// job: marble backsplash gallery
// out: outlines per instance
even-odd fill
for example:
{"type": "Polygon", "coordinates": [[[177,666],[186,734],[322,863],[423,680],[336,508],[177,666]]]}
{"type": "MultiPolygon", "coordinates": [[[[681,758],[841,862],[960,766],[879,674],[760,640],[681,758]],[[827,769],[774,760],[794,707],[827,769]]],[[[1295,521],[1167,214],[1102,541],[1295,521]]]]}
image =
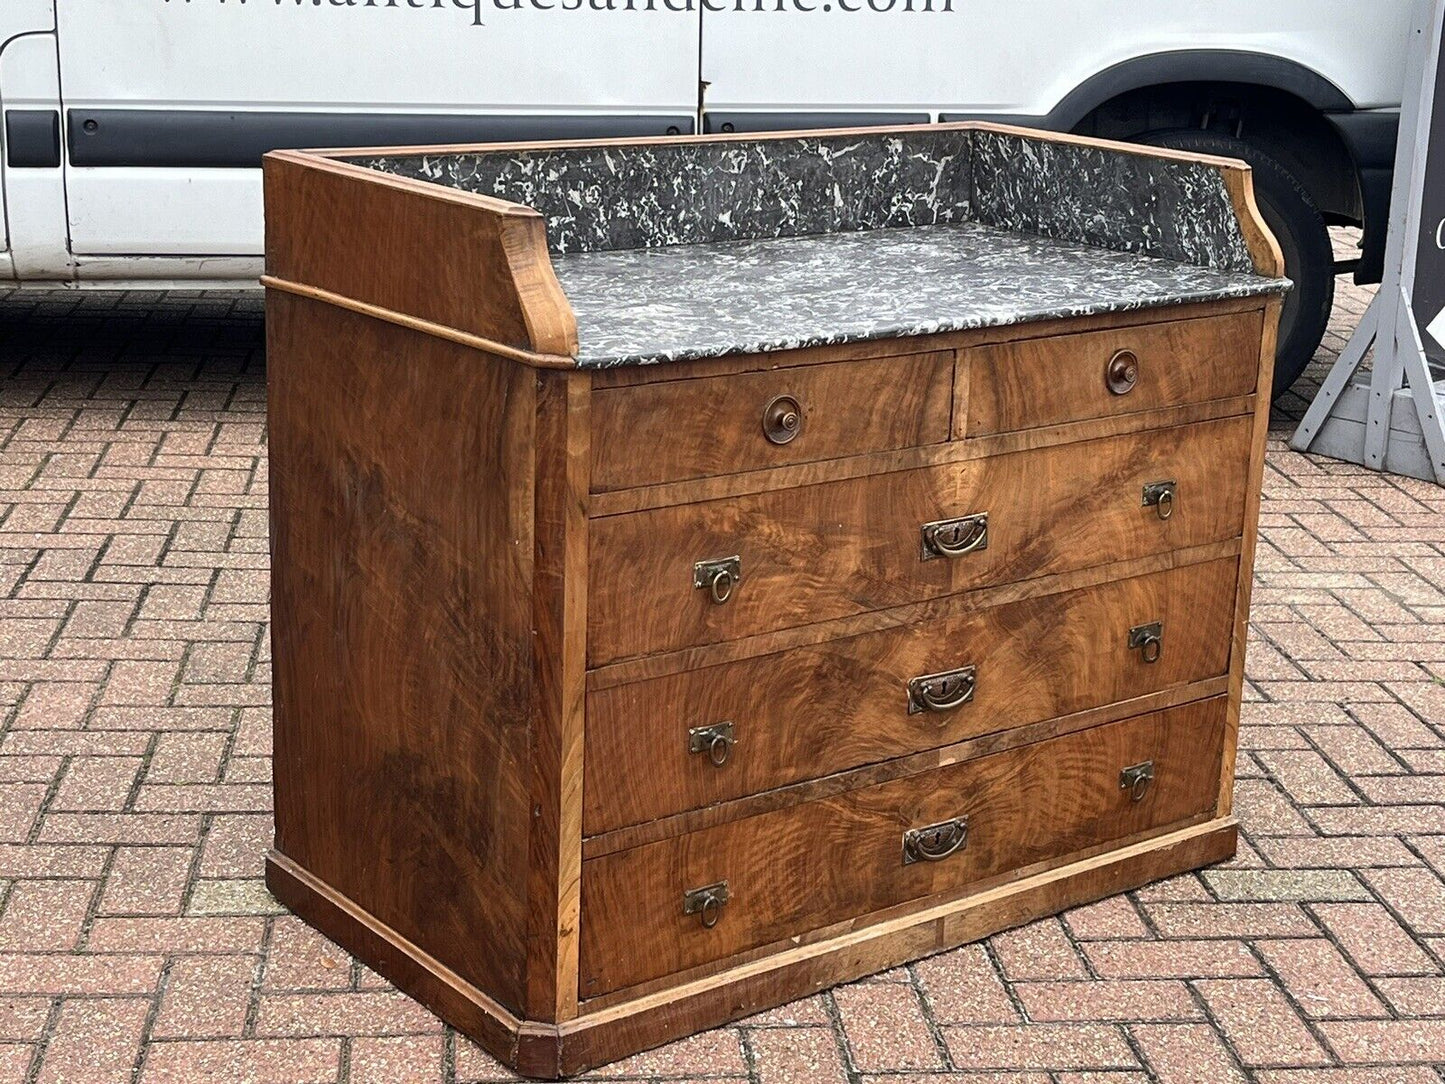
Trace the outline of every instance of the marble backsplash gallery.
{"type": "Polygon", "coordinates": [[[642,145],[352,158],[353,164],[531,206],[544,216],[554,254],[777,238],[891,228],[974,223],[1229,272],[1250,272],[1253,263],[1222,178],[1211,166],[980,129],[919,131],[642,145]]]}
{"type": "Polygon", "coordinates": [[[614,147],[582,147],[528,152],[468,153],[424,157],[363,159],[356,164],[532,206],[547,219],[549,244],[554,252],[565,253],[775,238],[896,227],[963,223],[969,220],[970,145],[955,132],[921,132],[917,138],[837,136],[783,140],[692,142],[614,147]]]}

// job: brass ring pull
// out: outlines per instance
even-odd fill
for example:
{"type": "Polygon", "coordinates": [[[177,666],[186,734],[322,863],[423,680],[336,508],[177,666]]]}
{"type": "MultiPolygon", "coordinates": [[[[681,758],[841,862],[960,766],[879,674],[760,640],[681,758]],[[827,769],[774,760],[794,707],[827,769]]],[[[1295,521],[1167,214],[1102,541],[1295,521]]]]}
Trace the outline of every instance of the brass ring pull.
{"type": "Polygon", "coordinates": [[[1162,622],[1154,622],[1134,627],[1129,630],[1127,643],[1130,650],[1139,649],[1142,661],[1147,664],[1157,663],[1162,655],[1162,622]]]}
{"type": "Polygon", "coordinates": [[[1177,484],[1173,481],[1149,483],[1143,487],[1142,506],[1147,507],[1154,507],[1159,520],[1168,520],[1171,516],[1174,509],[1177,484]]]}
{"type": "Polygon", "coordinates": [[[725,604],[731,596],[735,584],[735,580],[732,573],[725,569],[719,569],[712,573],[709,582],[710,597],[715,604],[725,604]]]}
{"type": "Polygon", "coordinates": [[[903,864],[907,865],[919,862],[936,862],[948,858],[964,847],[967,836],[967,817],[960,817],[904,832],[903,840],[903,864]]]}
{"type": "Polygon", "coordinates": [[[928,560],[936,557],[955,558],[988,548],[988,514],[985,512],[948,520],[936,521],[922,525],[923,560],[928,560]]]}
{"type": "Polygon", "coordinates": [[[689,729],[689,752],[693,754],[705,754],[708,760],[716,767],[722,767],[729,759],[731,747],[736,743],[734,724],[729,720],[709,726],[689,729]]]}
{"type": "Polygon", "coordinates": [[[703,927],[709,929],[715,927],[720,917],[721,903],[715,895],[708,895],[704,900],[700,913],[703,927]]]}
{"type": "Polygon", "coordinates": [[[1131,802],[1138,802],[1143,799],[1155,775],[1153,761],[1148,761],[1129,766],[1120,771],[1120,789],[1128,791],[1131,802]]]}
{"type": "Polygon", "coordinates": [[[976,666],[966,666],[955,670],[916,677],[908,681],[908,714],[915,714],[923,712],[949,712],[973,700],[976,689],[976,666]]]}
{"type": "Polygon", "coordinates": [[[734,556],[723,559],[697,562],[694,566],[693,587],[699,589],[706,589],[713,604],[721,605],[729,601],[741,579],[740,557],[734,556]]]}
{"type": "Polygon", "coordinates": [[[732,742],[721,735],[717,735],[710,742],[708,748],[708,756],[711,763],[716,766],[721,767],[728,759],[732,742]]]}
{"type": "Polygon", "coordinates": [[[727,880],[684,892],[684,915],[698,915],[703,928],[710,929],[716,926],[720,918],[721,909],[729,901],[730,897],[727,880]]]}
{"type": "Polygon", "coordinates": [[[798,400],[790,395],[780,395],[769,401],[764,408],[762,422],[762,426],[765,437],[774,444],[782,445],[789,443],[799,435],[802,429],[803,418],[802,409],[798,400]]]}
{"type": "Polygon", "coordinates": [[[1107,387],[1112,394],[1121,396],[1129,393],[1135,386],[1139,373],[1139,364],[1137,356],[1132,350],[1118,350],[1111,358],[1106,367],[1105,378],[1107,387]]]}

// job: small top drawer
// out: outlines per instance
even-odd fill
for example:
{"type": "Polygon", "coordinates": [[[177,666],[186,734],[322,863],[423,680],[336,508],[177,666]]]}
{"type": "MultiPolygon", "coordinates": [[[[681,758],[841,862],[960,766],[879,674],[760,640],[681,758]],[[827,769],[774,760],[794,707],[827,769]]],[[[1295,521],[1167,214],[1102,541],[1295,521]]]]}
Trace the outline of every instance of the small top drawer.
{"type": "Polygon", "coordinates": [[[596,390],[592,403],[592,490],[608,491],[943,442],[949,438],[954,354],[943,352],[785,368],[761,372],[703,377],[596,390]]]}
{"type": "Polygon", "coordinates": [[[1252,394],[1258,383],[1263,314],[1256,311],[1003,343],[969,350],[961,355],[961,368],[967,368],[966,397],[955,424],[958,437],[971,437],[1252,394]]]}

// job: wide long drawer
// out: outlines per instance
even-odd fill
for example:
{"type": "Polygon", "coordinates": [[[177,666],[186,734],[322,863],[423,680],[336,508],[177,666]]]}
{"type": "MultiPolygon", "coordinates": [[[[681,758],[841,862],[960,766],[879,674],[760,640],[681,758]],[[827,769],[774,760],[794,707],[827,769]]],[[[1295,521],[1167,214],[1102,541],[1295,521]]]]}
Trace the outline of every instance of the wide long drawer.
{"type": "Polygon", "coordinates": [[[981,609],[962,597],[938,620],[880,631],[591,692],[587,704],[583,830],[590,835],[844,770],[1224,675],[1229,663],[1238,562],[1230,558],[981,609]]]}
{"type": "Polygon", "coordinates": [[[1242,529],[1252,418],[1240,417],[785,490],[605,517],[592,522],[589,563],[588,653],[591,665],[776,630],[942,596],[985,584],[1009,582],[1234,538],[1242,529]]]}
{"type": "Polygon", "coordinates": [[[586,861],[582,872],[579,991],[582,997],[599,995],[923,897],[961,892],[970,885],[1036,864],[1057,862],[1086,849],[1206,816],[1216,807],[1226,715],[1224,696],[1114,723],[586,861]]]}

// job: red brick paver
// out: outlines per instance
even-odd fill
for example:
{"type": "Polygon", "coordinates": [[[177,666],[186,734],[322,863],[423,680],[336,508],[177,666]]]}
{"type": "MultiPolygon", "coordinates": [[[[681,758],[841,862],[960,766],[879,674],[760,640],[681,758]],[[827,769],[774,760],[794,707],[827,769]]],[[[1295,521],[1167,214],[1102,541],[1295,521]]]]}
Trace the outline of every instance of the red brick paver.
{"type": "MultiPolygon", "coordinates": [[[[253,295],[0,293],[0,1084],[239,1082],[385,1084],[510,1080],[495,1062],[277,906],[262,887],[260,856],[270,837],[264,372],[259,298],[253,295]]],[[[1314,369],[1278,410],[1267,471],[1239,769],[1240,857],[1225,867],[1155,885],[642,1055],[593,1074],[599,1079],[818,1084],[1084,1084],[1445,1084],[1445,490],[1287,451],[1283,438],[1369,298],[1342,280],[1333,327],[1314,369]]]]}

